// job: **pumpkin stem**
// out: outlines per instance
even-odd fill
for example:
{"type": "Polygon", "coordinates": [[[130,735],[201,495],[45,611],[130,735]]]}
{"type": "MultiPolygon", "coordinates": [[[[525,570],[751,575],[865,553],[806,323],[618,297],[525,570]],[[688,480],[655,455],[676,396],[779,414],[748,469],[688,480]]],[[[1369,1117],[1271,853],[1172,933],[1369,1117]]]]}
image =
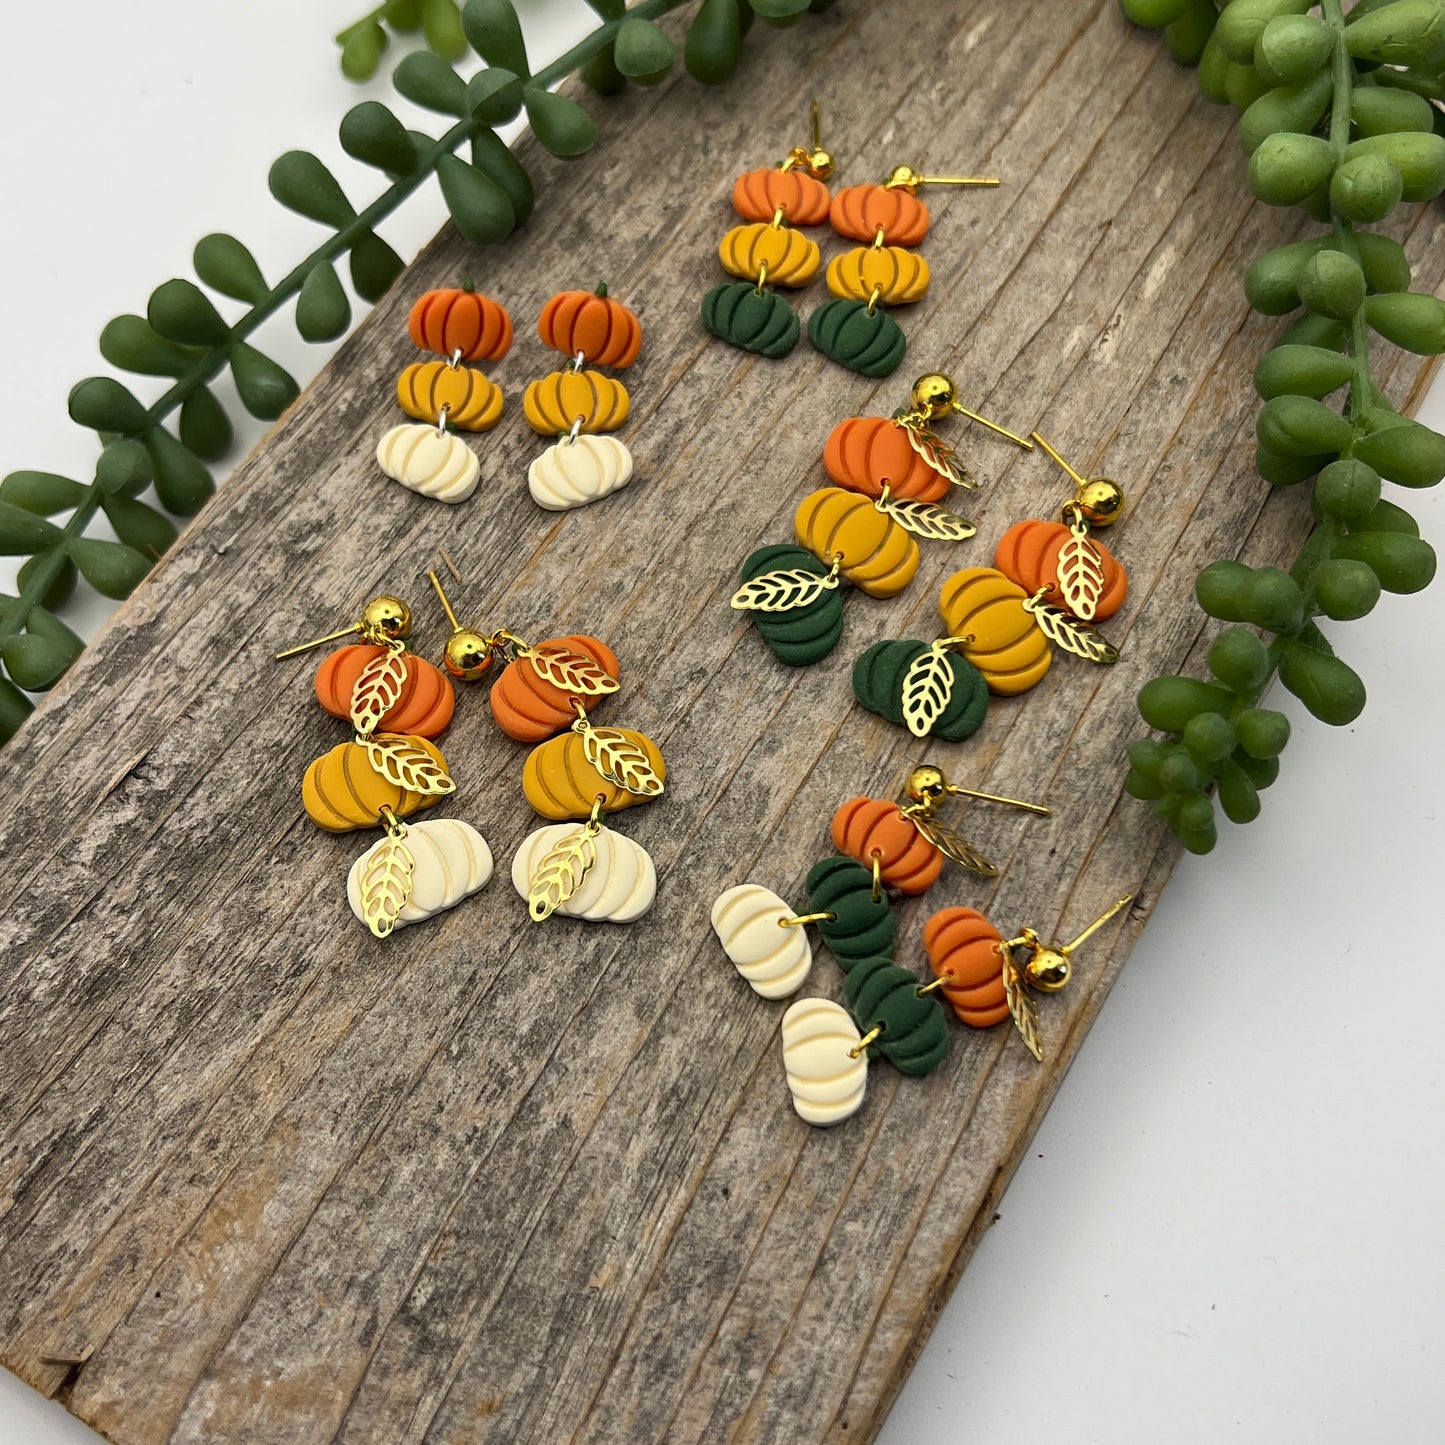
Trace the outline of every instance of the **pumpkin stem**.
{"type": "Polygon", "coordinates": [[[469,276],[461,278],[460,289],[468,293],[474,293],[476,289],[474,279],[469,276]]]}
{"type": "Polygon", "coordinates": [[[608,285],[604,282],[599,282],[595,288],[595,295],[605,299],[608,295],[608,285]]]}

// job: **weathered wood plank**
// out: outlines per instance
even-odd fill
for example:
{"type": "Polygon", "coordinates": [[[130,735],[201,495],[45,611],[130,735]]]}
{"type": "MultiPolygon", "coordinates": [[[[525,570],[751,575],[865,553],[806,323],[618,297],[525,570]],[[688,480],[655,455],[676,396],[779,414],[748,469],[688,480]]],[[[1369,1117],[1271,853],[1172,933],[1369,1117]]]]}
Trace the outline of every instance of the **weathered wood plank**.
{"type": "MultiPolygon", "coordinates": [[[[1191,578],[1214,555],[1284,560],[1308,526],[1301,497],[1269,497],[1250,473],[1252,363],[1272,332],[1239,297],[1242,267],[1294,224],[1248,201],[1228,115],[1206,106],[1153,40],[1128,31],[1111,3],[1035,5],[1026,46],[1010,0],[980,0],[963,14],[919,0],[851,0],[840,12],[761,47],[737,83],[713,94],[678,79],[603,109],[604,151],[573,169],[524,148],[546,200],[528,232],[494,254],[486,282],[519,317],[519,345],[495,374],[511,393],[550,365],[529,327],[550,291],[604,277],[644,315],[649,345],[632,374],[639,483],[603,505],[555,518],[532,508],[520,478],[538,444],[515,414],[481,442],[485,486],[454,512],[382,482],[371,462],[416,291],[479,268],[454,234],[439,237],[214,502],[4,755],[5,768],[50,780],[44,803],[14,788],[0,834],[7,1000],[0,1012],[0,1359],[52,1393],[67,1373],[41,1359],[94,1351],[66,1394],[71,1409],[117,1441],[869,1439],[945,1299],[1176,858],[1149,814],[1118,794],[1138,683],[1201,646],[1191,578]],[[1047,434],[1130,487],[1132,514],[1116,540],[1134,585],[1111,631],[1127,652],[1108,672],[1065,663],[966,745],[929,748],[956,775],[1052,803],[1052,820],[972,811],[969,832],[1006,867],[996,886],[956,879],[905,912],[904,959],[931,907],[958,900],[1062,932],[1131,888],[1140,901],[1044,1011],[1052,1062],[1040,1070],[1004,1032],[960,1039],[945,1069],[921,1084],[876,1069],[861,1118],[823,1136],[796,1121],[782,1086],[774,1007],[753,997],[720,959],[705,920],[718,890],[751,875],[796,898],[842,797],[893,789],[917,746],[850,702],[848,663],[876,636],[931,635],[938,584],[961,555],[929,547],[917,584],[892,606],[854,596],[836,658],[801,676],[775,666],[725,601],[744,551],[783,536],[838,416],[892,408],[915,370],[949,368],[981,409],[1047,434]],[[390,589],[426,606],[421,575],[442,544],[465,573],[464,607],[528,633],[584,628],[612,639],[624,659],[624,692],[608,714],[658,736],[672,766],[668,798],[620,824],[656,856],[659,906],[632,929],[528,928],[503,876],[481,900],[382,945],[343,926],[340,881],[359,842],[319,836],[301,815],[295,785],[307,761],[341,735],[309,701],[310,661],[278,666],[270,653],[390,589]],[[786,148],[815,92],[850,181],[907,161],[997,169],[999,193],[932,195],[934,292],[913,318],[905,377],[873,386],[801,350],[781,365],[747,359],[705,339],[696,320],[733,174],[786,148]]],[[[516,785],[523,749],[500,738],[471,693],[445,746],[462,788],[451,810],[479,823],[504,860],[533,824],[516,785]]],[[[985,488],[968,502],[986,547],[1011,521],[1049,509],[1061,489],[1046,465],[976,431],[962,438],[985,488]]],[[[1436,218],[1422,216],[1408,242],[1427,288],[1445,276],[1436,218]]],[[[1384,370],[1396,396],[1412,392],[1426,368],[1393,355],[1384,370]]],[[[813,984],[839,993],[826,959],[813,984]]]]}

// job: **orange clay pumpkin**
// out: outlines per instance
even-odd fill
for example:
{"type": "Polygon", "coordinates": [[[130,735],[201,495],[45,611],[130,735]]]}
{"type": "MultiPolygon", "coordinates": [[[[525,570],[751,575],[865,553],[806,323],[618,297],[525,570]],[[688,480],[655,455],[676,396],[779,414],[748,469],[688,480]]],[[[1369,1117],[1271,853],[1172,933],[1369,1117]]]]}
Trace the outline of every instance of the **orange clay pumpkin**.
{"type": "Polygon", "coordinates": [[[448,422],[464,430],[482,432],[493,428],[502,416],[504,400],[502,391],[479,371],[465,366],[453,367],[443,360],[408,365],[397,379],[397,402],[408,415],[422,421],[438,423],[442,408],[446,409],[448,422]]]}
{"type": "Polygon", "coordinates": [[[930,217],[927,205],[905,190],[870,184],[844,188],[831,201],[830,220],[835,230],[844,237],[873,244],[882,228],[884,244],[908,247],[919,245],[929,231],[930,217]]]}
{"type": "MultiPolygon", "coordinates": [[[[574,697],[589,711],[602,700],[602,695],[585,696],[567,692],[541,676],[528,658],[516,658],[506,666],[491,688],[490,703],[495,720],[505,733],[520,741],[536,743],[568,728],[576,718],[574,697]]],[[[619,663],[611,649],[598,639],[585,635],[572,635],[536,643],[537,651],[562,651],[590,659],[616,680],[620,675],[619,663]]]]}
{"type": "MultiPolygon", "coordinates": [[[[302,801],[309,818],[324,830],[337,833],[379,826],[382,806],[389,807],[398,818],[405,818],[439,801],[439,795],[424,795],[408,791],[382,777],[371,765],[364,745],[344,741],[310,764],[302,780],[302,801]]],[[[440,751],[431,743],[418,737],[417,742],[442,768],[446,767],[440,751]]]]}
{"type": "Polygon", "coordinates": [[[824,465],[830,478],[840,486],[873,498],[881,496],[883,482],[888,482],[892,497],[937,503],[947,495],[950,481],[926,463],[909,442],[905,429],[887,417],[847,417],[830,432],[824,452],[824,465]]]}
{"type": "Polygon", "coordinates": [[[808,286],[816,277],[821,261],[820,249],[811,239],[788,227],[761,223],[752,223],[731,228],[720,242],[719,255],[723,267],[732,274],[748,280],[757,280],[766,267],[765,279],[768,283],[797,288],[808,286]]]}
{"type": "Polygon", "coordinates": [[[529,384],[524,395],[524,414],[529,425],[541,435],[554,436],[569,432],[580,416],[582,432],[597,433],[615,430],[626,422],[630,409],[630,398],[623,383],[591,370],[579,372],[557,371],[529,384]]]}
{"type": "Polygon", "coordinates": [[[425,292],[414,304],[409,316],[408,329],[412,340],[418,347],[450,358],[459,351],[464,360],[496,360],[506,355],[513,341],[513,324],[506,309],[491,298],[467,289],[442,289],[425,292]]]}
{"type": "Polygon", "coordinates": [[[923,893],[939,878],[945,856],[922,835],[912,822],[901,813],[897,804],[884,800],[857,797],[848,801],[837,810],[832,820],[832,838],[838,850],[871,870],[875,852],[878,856],[882,883],[902,893],[912,895],[923,893]]]}
{"type": "Polygon", "coordinates": [[[920,254],[896,246],[872,247],[856,248],[831,260],[826,271],[827,288],[832,296],[892,306],[916,303],[926,294],[930,280],[930,267],[920,254]]]}
{"type": "Polygon", "coordinates": [[[629,308],[607,296],[603,285],[595,292],[577,290],[558,293],[547,302],[539,319],[538,330],[544,344],[570,357],[582,353],[586,363],[624,369],[636,362],[642,343],[642,331],[639,319],[629,308]]]}
{"type": "Polygon", "coordinates": [[[765,168],[746,172],[737,178],[732,194],[733,209],[746,221],[770,223],[780,208],[787,223],[795,226],[817,225],[828,219],[831,194],[825,183],[799,169],[782,170],[765,168]]]}
{"type": "Polygon", "coordinates": [[[841,555],[841,576],[869,595],[882,598],[894,596],[908,586],[919,568],[920,556],[918,545],[906,531],[864,495],[837,488],[821,488],[804,499],[795,515],[795,532],[800,543],[827,565],[841,555]]]}
{"type": "Polygon", "coordinates": [[[940,598],[940,611],[950,636],[972,635],[973,640],[961,646],[965,657],[982,673],[992,693],[1007,696],[1019,694],[1036,685],[1047,672],[1053,657],[1049,642],[1023,604],[1029,595],[1000,572],[990,568],[971,568],[955,573],[944,582],[940,598]]]}
{"type": "MultiPolygon", "coordinates": [[[[412,652],[402,654],[407,674],[397,704],[380,719],[375,731],[406,734],[426,738],[438,737],[451,722],[456,698],[452,683],[440,669],[412,652]]],[[[338,649],[323,660],[315,675],[315,693],[322,707],[333,716],[349,720],[352,694],[363,669],[385,649],[371,644],[353,644],[338,649]]]]}
{"type": "Polygon", "coordinates": [[[1003,939],[997,929],[980,913],[968,907],[949,907],[934,914],[923,927],[923,942],[934,976],[948,980],[940,990],[961,1022],[976,1028],[989,1028],[1010,1017],[1002,976],[1003,960],[998,948],[1003,939]]]}
{"type": "MultiPolygon", "coordinates": [[[[650,801],[650,797],[632,793],[603,777],[585,757],[583,738],[570,731],[539,745],[528,755],[523,774],[523,791],[529,803],[539,815],[552,821],[583,820],[589,817],[596,799],[601,796],[603,812],[611,813],[650,801]]],[[[665,781],[666,768],[660,751],[652,740],[641,733],[626,729],[615,729],[643,750],[655,774],[665,781]]]]}
{"type": "MultiPolygon", "coordinates": [[[[1031,595],[1046,585],[1053,589],[1045,600],[1064,611],[1070,611],[1059,586],[1057,569],[1060,550],[1072,534],[1065,524],[1039,520],[1025,520],[1014,525],[1000,538],[993,563],[997,569],[1031,595]]],[[[1097,552],[1102,563],[1103,583],[1091,621],[1102,621],[1117,612],[1127,596],[1127,578],[1122,566],[1103,544],[1090,536],[1089,543],[1097,552]]]]}

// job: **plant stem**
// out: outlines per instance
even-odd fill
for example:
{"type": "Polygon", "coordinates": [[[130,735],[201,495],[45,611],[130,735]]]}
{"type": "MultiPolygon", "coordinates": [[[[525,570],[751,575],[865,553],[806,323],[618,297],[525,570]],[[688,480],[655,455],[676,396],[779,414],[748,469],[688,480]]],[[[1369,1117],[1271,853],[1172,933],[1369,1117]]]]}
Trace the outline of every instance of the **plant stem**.
{"type": "MultiPolygon", "coordinates": [[[[471,115],[458,121],[419,156],[414,171],[399,179],[291,271],[229,329],[226,339],[209,350],[147,409],[145,429],[156,426],[226,365],[235,344],[244,340],[299,291],[307,276],[318,265],[344,255],[430,177],[440,159],[489,126],[471,115]]],[[[0,640],[23,631],[30,614],[52,584],[70,553],[66,543],[80,537],[102,503],[102,492],[95,481],[63,528],[63,538],[49,549],[20,590],[15,605],[0,625],[0,640]]],[[[527,88],[547,88],[570,74],[611,42],[624,20],[620,18],[605,22],[576,45],[525,82],[527,88]]],[[[678,8],[688,0],[643,0],[627,17],[650,19],[678,8]]]]}

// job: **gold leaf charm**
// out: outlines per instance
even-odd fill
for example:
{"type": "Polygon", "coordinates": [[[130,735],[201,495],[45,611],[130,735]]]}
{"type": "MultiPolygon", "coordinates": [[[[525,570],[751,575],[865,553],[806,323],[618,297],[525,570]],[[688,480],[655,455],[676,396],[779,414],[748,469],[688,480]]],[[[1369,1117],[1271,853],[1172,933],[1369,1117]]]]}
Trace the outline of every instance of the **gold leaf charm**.
{"type": "Polygon", "coordinates": [[[527,652],[526,659],[543,679],[568,694],[580,696],[600,696],[618,692],[620,683],[593,659],[559,648],[544,648],[527,652]]]}
{"type": "Polygon", "coordinates": [[[454,792],[455,784],[445,769],[439,765],[434,757],[413,738],[407,735],[382,733],[360,738],[372,768],[383,778],[406,791],[427,796],[439,796],[454,792]]]}
{"type": "Polygon", "coordinates": [[[358,737],[365,739],[373,733],[383,717],[400,702],[407,675],[403,646],[393,643],[387,645],[385,650],[365,665],[353,689],[350,705],[350,719],[358,737]]]}
{"type": "Polygon", "coordinates": [[[385,938],[392,932],[412,893],[415,860],[405,841],[405,827],[399,824],[395,832],[389,830],[387,836],[376,846],[360,880],[360,891],[363,920],[376,938],[385,938]]]}
{"type": "Polygon", "coordinates": [[[954,449],[926,427],[898,418],[899,425],[903,427],[913,449],[929,467],[947,480],[950,484],[969,489],[977,488],[977,481],[958,460],[954,449]]]}
{"type": "Polygon", "coordinates": [[[875,505],[907,531],[928,540],[957,541],[967,540],[976,534],[977,528],[973,523],[944,508],[924,501],[892,498],[886,494],[875,505]]]}
{"type": "Polygon", "coordinates": [[[543,921],[578,892],[597,859],[594,837],[600,826],[588,823],[560,840],[544,854],[529,880],[528,891],[529,914],[535,923],[543,921]]]}
{"type": "Polygon", "coordinates": [[[637,796],[652,798],[663,794],[665,784],[655,771],[645,750],[622,731],[608,728],[596,729],[583,717],[573,724],[573,730],[581,735],[585,758],[599,774],[610,782],[637,796]]]}
{"type": "Polygon", "coordinates": [[[915,658],[906,671],[902,682],[901,695],[903,719],[910,732],[920,738],[928,736],[933,725],[947,709],[953,690],[953,670],[943,650],[935,644],[915,658]]]}
{"type": "Polygon", "coordinates": [[[791,611],[811,604],[826,592],[838,588],[839,582],[836,567],[827,574],[821,575],[805,569],[784,569],[765,573],[747,582],[733,594],[730,605],[733,609],[774,613],[791,611]]]}
{"type": "Polygon", "coordinates": [[[1006,1001],[1017,1032],[1037,1061],[1042,1062],[1044,1057],[1036,1006],[1027,988],[1022,974],[1007,943],[1000,943],[997,948],[1002,958],[1002,980],[1006,1001]]]}
{"type": "Polygon", "coordinates": [[[1045,604],[1037,596],[1022,603],[1025,610],[1031,613],[1046,637],[1065,650],[1090,662],[1106,665],[1116,662],[1120,655],[1117,649],[1091,627],[1075,621],[1059,609],[1045,604]]]}
{"type": "Polygon", "coordinates": [[[902,807],[899,811],[912,822],[924,838],[951,860],[982,876],[991,878],[999,876],[997,867],[977,850],[972,844],[953,828],[939,822],[916,807],[902,807]]]}
{"type": "Polygon", "coordinates": [[[1059,551],[1056,569],[1061,595],[1068,611],[1085,622],[1093,620],[1105,585],[1105,573],[1102,555],[1089,538],[1086,526],[1075,525],[1059,551]]]}

